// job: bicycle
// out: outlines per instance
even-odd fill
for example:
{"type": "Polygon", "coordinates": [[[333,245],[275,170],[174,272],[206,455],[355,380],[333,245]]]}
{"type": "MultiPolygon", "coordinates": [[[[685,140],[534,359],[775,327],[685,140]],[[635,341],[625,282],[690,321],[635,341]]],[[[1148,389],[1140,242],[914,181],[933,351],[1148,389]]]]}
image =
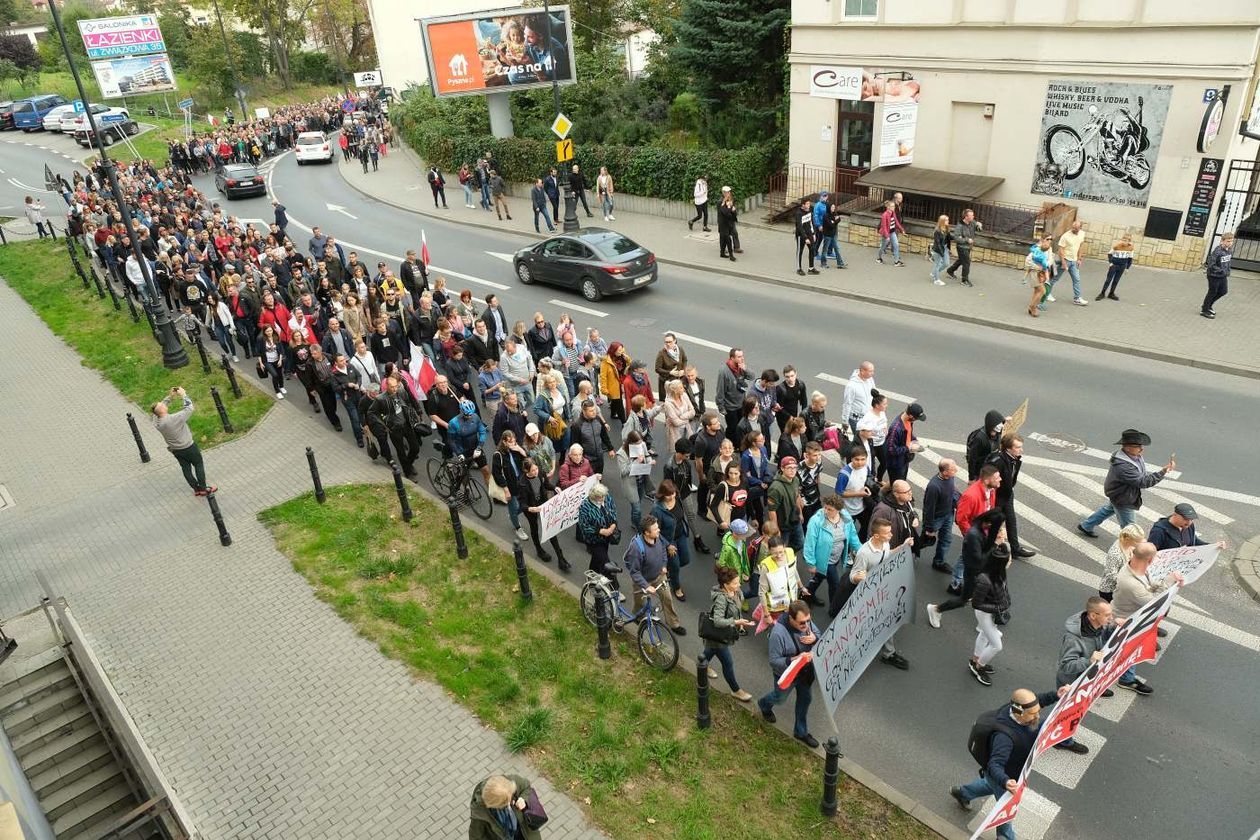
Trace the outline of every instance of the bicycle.
{"type": "Polygon", "coordinates": [[[450,504],[460,507],[468,507],[479,517],[484,520],[489,520],[493,514],[493,503],[487,489],[476,474],[470,469],[468,460],[461,454],[450,458],[430,457],[426,463],[426,474],[435,491],[450,504]]]}
{"type": "MultiPolygon", "coordinates": [[[[654,593],[643,589],[644,603],[636,613],[630,613],[617,598],[618,592],[613,589],[611,580],[595,571],[589,569],[586,573],[586,583],[580,593],[580,604],[583,614],[592,625],[598,627],[599,620],[598,605],[600,597],[606,597],[612,611],[612,628],[621,633],[629,622],[638,622],[637,645],[642,659],[651,667],[664,672],[671,670],[677,662],[679,655],[679,646],[674,632],[661,621],[654,593]]],[[[614,573],[622,570],[616,567],[608,567],[614,573]]]]}

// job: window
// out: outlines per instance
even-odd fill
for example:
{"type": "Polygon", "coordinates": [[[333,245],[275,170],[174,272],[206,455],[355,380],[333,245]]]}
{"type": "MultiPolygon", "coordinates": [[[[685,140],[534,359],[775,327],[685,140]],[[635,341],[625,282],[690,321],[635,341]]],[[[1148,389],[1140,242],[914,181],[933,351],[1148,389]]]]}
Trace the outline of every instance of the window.
{"type": "Polygon", "coordinates": [[[638,245],[624,236],[614,236],[599,242],[597,247],[601,254],[607,257],[615,257],[630,253],[639,249],[638,245]]]}
{"type": "Polygon", "coordinates": [[[844,14],[846,18],[874,18],[877,16],[878,4],[878,0],[844,0],[844,14]]]}

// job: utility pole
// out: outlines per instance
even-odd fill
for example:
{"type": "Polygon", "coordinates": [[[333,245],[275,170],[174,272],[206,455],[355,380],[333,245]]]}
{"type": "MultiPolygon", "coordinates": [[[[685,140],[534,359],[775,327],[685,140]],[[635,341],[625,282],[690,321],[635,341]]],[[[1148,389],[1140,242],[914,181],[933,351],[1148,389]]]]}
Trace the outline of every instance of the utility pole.
{"type": "MultiPolygon", "coordinates": [[[[563,221],[563,229],[566,233],[580,230],[580,225],[576,212],[577,201],[572,189],[570,179],[570,169],[565,162],[558,161],[559,182],[564,194],[565,213],[563,221]]],[[[546,27],[547,47],[547,54],[551,59],[551,69],[554,110],[557,117],[562,113],[561,98],[558,79],[558,60],[553,51],[554,42],[552,20],[550,12],[549,0],[542,0],[546,27]]]]}
{"type": "Polygon", "coordinates": [[[162,347],[164,366],[169,369],[182,368],[189,363],[188,355],[180,343],[168,311],[155,284],[149,262],[141,252],[135,228],[133,212],[119,184],[114,165],[106,153],[104,141],[94,116],[76,64],[70,50],[56,0],[49,0],[48,5],[80,99],[85,105],[85,115],[99,151],[103,173],[108,180],[126,227],[132,253],[141,270],[147,291],[144,305],[154,329],[155,338],[162,347]]]}
{"type": "Polygon", "coordinates": [[[213,0],[217,20],[220,31],[235,97],[241,112],[240,117],[242,122],[248,121],[248,111],[244,91],[241,86],[230,47],[220,9],[218,0],[213,0]]]}

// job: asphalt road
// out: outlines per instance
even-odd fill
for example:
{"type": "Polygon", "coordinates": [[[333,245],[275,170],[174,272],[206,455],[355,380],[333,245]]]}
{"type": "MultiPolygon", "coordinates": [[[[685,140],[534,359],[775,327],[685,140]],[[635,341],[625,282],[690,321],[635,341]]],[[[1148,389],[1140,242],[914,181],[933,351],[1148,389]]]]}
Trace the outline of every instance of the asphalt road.
{"type": "MultiPolygon", "coordinates": [[[[837,407],[843,386],[817,377],[820,372],[844,380],[860,359],[873,359],[880,388],[922,401],[931,420],[918,428],[936,455],[954,456],[989,407],[1009,411],[1029,397],[1031,417],[1024,431],[1077,438],[1092,449],[1109,451],[1120,430],[1134,425],[1152,435],[1151,460],[1160,462],[1175,450],[1182,476],[1165,497],[1147,495],[1151,518],[1166,514],[1176,500],[1187,499],[1206,511],[1201,532],[1238,544],[1255,532],[1253,418],[1260,409],[1260,386],[1246,380],[916,315],[664,265],[655,288],[589,305],[571,292],[519,284],[502,258],[531,241],[519,236],[470,229],[388,208],[348,187],[334,167],[297,167],[289,155],[274,165],[271,189],[289,209],[291,238],[304,244],[303,226],[320,225],[369,263],[401,255],[426,232],[436,270],[479,296],[494,289],[512,319],[570,311],[581,328],[597,325],[607,340],[622,340],[639,356],[654,356],[663,330],[675,330],[704,377],[712,382],[730,344],[743,346],[752,370],[791,363],[837,407]]],[[[1190,607],[1175,607],[1162,659],[1141,669],[1158,693],[1146,699],[1121,690],[1090,712],[1082,740],[1096,749],[1083,758],[1053,751],[1039,762],[1016,827],[1022,837],[1250,837],[1260,823],[1255,791],[1260,784],[1260,704],[1256,704],[1257,604],[1241,595],[1223,560],[1186,592],[1190,607]]],[[[1097,453],[1060,453],[1029,439],[1018,498],[1024,509],[1021,532],[1042,553],[1012,569],[1014,612],[991,689],[976,685],[965,667],[975,637],[970,612],[955,611],[936,632],[921,619],[898,634],[898,647],[913,663],[908,673],[875,662],[843,703],[837,722],[845,754],[962,828],[969,822],[947,795],[948,788],[975,775],[964,742],[977,712],[998,706],[1014,687],[1051,690],[1064,619],[1091,593],[1109,539],[1088,542],[1072,531],[1081,511],[1101,503],[1101,475],[1107,464],[1097,453]]],[[[705,605],[713,573],[707,560],[685,568],[684,652],[697,655],[696,608],[705,605]]],[[[736,645],[737,670],[744,686],[758,696],[771,687],[763,639],[736,645]]],[[[0,170],[43,166],[38,148],[0,144],[0,170]]],[[[271,220],[268,198],[223,202],[238,217],[271,220]]],[[[917,601],[940,600],[944,577],[922,568],[917,601]]],[[[821,739],[830,732],[821,698],[815,698],[810,728],[821,739]]],[[[284,404],[296,422],[323,422],[298,399],[284,404]]],[[[566,537],[562,541],[575,565],[574,582],[585,567],[583,548],[566,537]]],[[[915,461],[916,503],[933,460],[927,455],[915,461]]],[[[507,516],[498,515],[490,527],[510,539],[507,516]]],[[[790,703],[779,708],[780,728],[790,726],[790,703]]]]}

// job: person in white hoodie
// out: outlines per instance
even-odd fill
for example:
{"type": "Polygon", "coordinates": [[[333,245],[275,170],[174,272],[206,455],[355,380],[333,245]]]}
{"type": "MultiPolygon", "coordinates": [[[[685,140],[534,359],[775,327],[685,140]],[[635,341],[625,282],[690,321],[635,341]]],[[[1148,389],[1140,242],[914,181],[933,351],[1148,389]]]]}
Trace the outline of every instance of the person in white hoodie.
{"type": "Polygon", "coordinates": [[[703,219],[702,230],[709,233],[708,194],[707,176],[701,175],[695,182],[693,190],[693,198],[696,209],[696,216],[688,221],[689,229],[694,229],[694,223],[703,219]]]}
{"type": "Polygon", "coordinates": [[[852,373],[850,379],[845,388],[842,407],[842,416],[849,424],[853,433],[853,438],[857,439],[857,424],[871,406],[872,398],[872,390],[877,386],[874,379],[875,367],[872,361],[863,361],[852,373]]]}
{"type": "Polygon", "coordinates": [[[51,234],[46,228],[46,220],[43,214],[45,207],[42,202],[38,202],[31,196],[26,196],[24,212],[27,219],[37,230],[40,240],[51,234]]]}

